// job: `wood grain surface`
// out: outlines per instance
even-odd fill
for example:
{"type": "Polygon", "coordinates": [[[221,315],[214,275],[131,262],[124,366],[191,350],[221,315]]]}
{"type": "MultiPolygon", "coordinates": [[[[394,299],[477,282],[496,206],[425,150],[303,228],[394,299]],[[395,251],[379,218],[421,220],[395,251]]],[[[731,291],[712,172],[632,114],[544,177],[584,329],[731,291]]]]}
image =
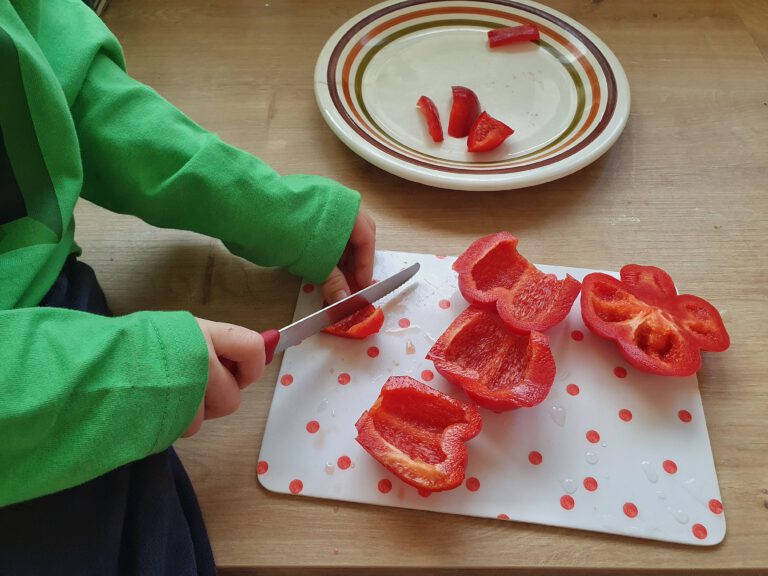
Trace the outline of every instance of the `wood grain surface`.
{"type": "MultiPolygon", "coordinates": [[[[632,112],[625,132],[614,147],[596,163],[562,180],[525,190],[476,194],[442,190],[407,182],[373,167],[348,150],[327,128],[315,105],[312,72],[320,48],[339,25],[372,3],[364,0],[113,0],[104,19],[124,45],[130,74],[149,84],[193,118],[229,142],[265,159],[282,173],[318,173],[358,189],[378,225],[378,248],[459,254],[476,236],[507,229],[521,238],[521,251],[534,262],[614,270],[627,262],[652,263],[670,271],[681,291],[699,294],[721,309],[733,343],[726,353],[706,355],[699,379],[728,525],[725,543],[706,549],[525,524],[283,496],[267,492],[256,482],[256,463],[279,362],[270,365],[262,381],[248,389],[241,410],[233,417],[206,424],[200,435],[176,443],[196,487],[222,574],[346,574],[368,570],[375,574],[512,574],[677,573],[692,569],[720,574],[765,573],[768,568],[768,366],[766,318],[768,254],[768,3],[758,0],[604,0],[545,0],[548,5],[575,18],[600,36],[622,61],[632,88],[632,112]]],[[[300,280],[283,271],[260,269],[229,254],[218,241],[190,233],[155,229],[132,217],[114,215],[83,201],[77,209],[78,239],[87,262],[94,266],[117,314],[143,309],[187,309],[199,316],[261,329],[289,322],[300,280]]]]}

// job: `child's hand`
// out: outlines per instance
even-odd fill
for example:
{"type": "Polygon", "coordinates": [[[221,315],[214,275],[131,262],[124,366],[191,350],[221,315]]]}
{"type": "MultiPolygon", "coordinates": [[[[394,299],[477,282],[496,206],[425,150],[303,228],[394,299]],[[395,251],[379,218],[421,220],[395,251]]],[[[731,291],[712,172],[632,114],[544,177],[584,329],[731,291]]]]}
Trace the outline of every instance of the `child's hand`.
{"type": "Polygon", "coordinates": [[[376,225],[372,217],[364,209],[359,210],[348,244],[337,267],[333,270],[321,287],[321,292],[326,302],[330,304],[338,301],[350,295],[350,286],[341,268],[357,283],[357,288],[361,289],[370,285],[372,281],[375,246],[376,225]]]}
{"type": "Polygon", "coordinates": [[[241,399],[240,391],[260,378],[263,374],[265,363],[264,343],[260,333],[239,326],[196,318],[208,346],[209,362],[208,380],[204,398],[192,423],[183,435],[185,437],[195,434],[201,427],[203,420],[217,418],[234,413],[239,407],[241,399]]]}

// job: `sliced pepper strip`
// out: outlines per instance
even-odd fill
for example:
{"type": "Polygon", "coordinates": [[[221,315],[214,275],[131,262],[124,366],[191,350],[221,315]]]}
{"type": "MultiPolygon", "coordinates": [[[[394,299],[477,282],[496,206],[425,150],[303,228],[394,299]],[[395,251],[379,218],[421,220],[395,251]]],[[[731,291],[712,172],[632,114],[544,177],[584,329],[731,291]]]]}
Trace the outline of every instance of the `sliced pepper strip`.
{"type": "Polygon", "coordinates": [[[511,330],[523,334],[533,331],[544,331],[561,322],[568,314],[580,290],[580,283],[569,274],[561,281],[551,274],[544,274],[517,252],[518,239],[506,231],[479,238],[455,261],[453,268],[459,275],[459,289],[466,300],[477,307],[489,310],[496,310],[501,318],[511,330]]]}
{"type": "Polygon", "coordinates": [[[385,319],[382,309],[369,305],[344,319],[324,329],[324,332],[336,336],[354,339],[362,339],[380,331],[385,319]]]}
{"type": "Polygon", "coordinates": [[[495,313],[470,306],[460,314],[441,336],[429,352],[427,358],[432,360],[437,371],[448,380],[462,387],[469,397],[481,406],[498,411],[534,406],[541,403],[549,393],[555,377],[556,367],[547,336],[534,331],[524,336],[510,331],[495,313]]]}
{"type": "Polygon", "coordinates": [[[508,27],[489,30],[487,33],[490,48],[493,48],[519,42],[528,41],[535,41],[540,39],[540,34],[538,28],[534,25],[521,25],[519,26],[508,27]]]}
{"type": "Polygon", "coordinates": [[[666,272],[656,267],[631,264],[620,269],[620,280],[603,273],[591,273],[584,278],[581,300],[582,318],[590,330],[599,336],[615,341],[625,359],[636,368],[650,373],[673,376],[688,376],[696,373],[701,365],[700,350],[723,351],[729,347],[730,341],[719,313],[712,305],[697,296],[677,294],[673,280],[666,272]]]}
{"type": "Polygon", "coordinates": [[[369,454],[406,483],[423,490],[433,492],[453,489],[463,483],[468,458],[465,442],[480,433],[482,423],[478,408],[470,403],[452,398],[410,377],[404,376],[392,376],[385,383],[378,398],[371,408],[363,413],[356,424],[358,434],[356,440],[369,454]]]}

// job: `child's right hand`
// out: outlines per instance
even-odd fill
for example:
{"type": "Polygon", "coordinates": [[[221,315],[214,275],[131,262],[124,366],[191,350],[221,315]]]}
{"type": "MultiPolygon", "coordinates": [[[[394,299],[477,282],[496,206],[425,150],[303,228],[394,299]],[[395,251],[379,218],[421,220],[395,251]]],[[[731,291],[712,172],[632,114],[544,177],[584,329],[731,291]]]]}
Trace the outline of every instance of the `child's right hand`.
{"type": "Polygon", "coordinates": [[[203,420],[217,418],[234,413],[239,407],[241,399],[241,391],[261,377],[265,366],[265,352],[263,338],[259,333],[240,326],[210,321],[196,318],[208,346],[209,362],[208,379],[204,398],[192,423],[183,435],[185,437],[195,434],[201,427],[203,420]]]}

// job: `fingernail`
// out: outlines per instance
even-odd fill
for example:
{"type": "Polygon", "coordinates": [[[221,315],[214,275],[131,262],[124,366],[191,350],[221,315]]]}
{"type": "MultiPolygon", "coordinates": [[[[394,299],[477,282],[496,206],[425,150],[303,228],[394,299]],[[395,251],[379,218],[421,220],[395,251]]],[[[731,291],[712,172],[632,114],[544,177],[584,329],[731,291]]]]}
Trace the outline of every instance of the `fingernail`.
{"type": "Polygon", "coordinates": [[[339,301],[345,298],[349,295],[346,290],[338,290],[331,295],[331,303],[334,303],[339,301]]]}

